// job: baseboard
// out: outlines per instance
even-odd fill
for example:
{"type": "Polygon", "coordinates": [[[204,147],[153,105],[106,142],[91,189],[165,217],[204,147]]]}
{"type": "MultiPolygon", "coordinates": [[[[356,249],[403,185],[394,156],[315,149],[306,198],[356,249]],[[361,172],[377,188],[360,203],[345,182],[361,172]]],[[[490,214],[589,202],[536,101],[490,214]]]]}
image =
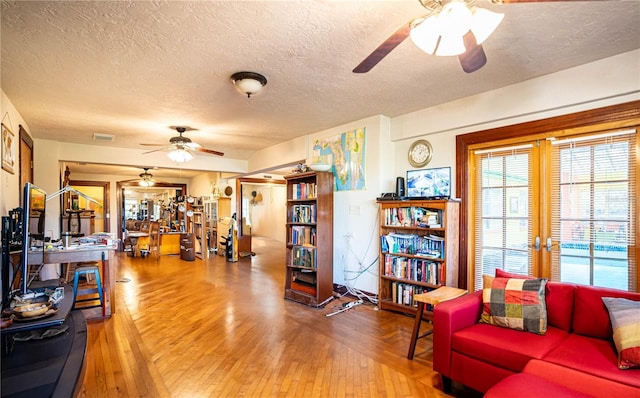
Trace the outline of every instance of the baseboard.
{"type": "MultiPolygon", "coordinates": [[[[333,283],[333,288],[334,296],[339,297],[343,297],[343,296],[357,299],[358,297],[355,296],[350,293],[348,293],[346,286],[333,283]]],[[[357,289],[359,290],[364,294],[367,296],[371,297],[375,297],[378,295],[377,294],[364,291],[357,289]]]]}

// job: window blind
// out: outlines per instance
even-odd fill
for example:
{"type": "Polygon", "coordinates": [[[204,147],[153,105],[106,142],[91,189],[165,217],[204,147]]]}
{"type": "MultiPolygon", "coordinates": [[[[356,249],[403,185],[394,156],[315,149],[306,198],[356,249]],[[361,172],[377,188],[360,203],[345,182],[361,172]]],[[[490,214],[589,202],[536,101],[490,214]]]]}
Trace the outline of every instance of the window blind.
{"type": "Polygon", "coordinates": [[[522,145],[474,151],[476,173],[474,195],[474,222],[475,228],[474,267],[474,290],[482,289],[482,274],[494,275],[497,268],[510,272],[526,275],[531,273],[531,260],[530,251],[531,235],[532,175],[531,158],[532,144],[522,145]]]}
{"type": "Polygon", "coordinates": [[[608,287],[637,291],[635,247],[636,215],[636,154],[637,138],[635,129],[626,129],[559,140],[552,140],[551,191],[551,230],[553,246],[551,258],[551,276],[553,280],[608,287]]]}

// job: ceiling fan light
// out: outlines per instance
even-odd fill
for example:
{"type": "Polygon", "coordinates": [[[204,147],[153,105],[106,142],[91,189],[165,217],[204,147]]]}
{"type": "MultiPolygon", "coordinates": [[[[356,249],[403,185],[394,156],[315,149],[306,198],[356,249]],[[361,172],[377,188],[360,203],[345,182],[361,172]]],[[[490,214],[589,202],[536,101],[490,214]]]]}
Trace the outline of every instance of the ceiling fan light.
{"type": "Polygon", "coordinates": [[[183,149],[177,149],[168,153],[168,157],[173,161],[177,163],[183,163],[188,161],[192,159],[194,157],[189,152],[183,149]]]}
{"type": "Polygon", "coordinates": [[[154,185],[155,183],[155,182],[151,180],[148,180],[144,179],[146,180],[142,180],[137,183],[141,186],[146,187],[150,187],[154,185]]]}
{"type": "Polygon", "coordinates": [[[246,71],[234,73],[231,77],[231,79],[236,88],[240,93],[245,94],[249,97],[254,94],[258,93],[267,83],[267,79],[262,75],[258,73],[252,72],[247,72],[246,71]]]}
{"type": "Polygon", "coordinates": [[[502,21],[504,17],[504,14],[495,12],[485,9],[476,7],[473,12],[473,16],[471,24],[471,30],[475,35],[477,44],[481,44],[492,34],[502,21]]]}
{"type": "Polygon", "coordinates": [[[438,43],[440,28],[438,19],[436,14],[425,19],[417,19],[411,23],[410,37],[413,43],[420,49],[428,54],[432,55],[435,53],[438,43]]]}
{"type": "Polygon", "coordinates": [[[430,55],[445,56],[456,56],[466,51],[463,41],[464,34],[469,31],[471,20],[471,14],[465,6],[455,1],[459,5],[449,9],[446,14],[440,13],[427,18],[414,21],[411,26],[410,37],[414,44],[423,51],[430,55]],[[452,27],[456,18],[465,26],[464,28],[457,27],[453,28],[452,27]],[[456,17],[456,13],[462,16],[456,17]],[[464,10],[459,8],[460,4],[464,10]]]}
{"type": "Polygon", "coordinates": [[[440,34],[443,36],[462,36],[467,32],[468,32],[472,25],[472,14],[469,8],[465,4],[460,1],[455,0],[450,2],[445,5],[437,16],[440,24],[440,34]]]}

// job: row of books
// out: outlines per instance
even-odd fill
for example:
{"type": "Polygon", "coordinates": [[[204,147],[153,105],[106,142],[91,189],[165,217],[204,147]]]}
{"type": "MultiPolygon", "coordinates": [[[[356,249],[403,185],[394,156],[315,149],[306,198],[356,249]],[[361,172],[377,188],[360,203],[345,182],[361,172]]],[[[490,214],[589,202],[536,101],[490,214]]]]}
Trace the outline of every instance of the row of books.
{"type": "Polygon", "coordinates": [[[295,183],[290,187],[292,187],[291,198],[295,200],[300,199],[312,199],[317,197],[317,187],[315,183],[295,183]]]}
{"type": "Polygon", "coordinates": [[[302,267],[306,268],[313,269],[317,268],[317,260],[316,249],[311,247],[301,246],[294,246],[291,250],[291,265],[295,267],[302,267]]]}
{"type": "Polygon", "coordinates": [[[381,250],[386,253],[407,254],[432,258],[444,258],[444,238],[432,234],[427,236],[423,236],[415,234],[408,234],[390,233],[386,235],[381,235],[381,250]]]}
{"type": "MultiPolygon", "coordinates": [[[[432,290],[421,286],[417,286],[398,282],[393,282],[391,285],[392,294],[391,298],[393,302],[397,304],[410,306],[417,307],[418,302],[414,302],[413,298],[415,294],[420,294],[425,293],[432,290]]],[[[428,304],[425,309],[428,311],[433,311],[432,305],[428,304]]]]}
{"type": "Polygon", "coordinates": [[[419,207],[404,207],[400,208],[384,208],[384,221],[385,225],[390,226],[422,227],[423,228],[441,228],[441,216],[440,211],[432,210],[419,207]]]}
{"type": "Polygon", "coordinates": [[[292,212],[290,220],[295,223],[316,223],[316,204],[299,204],[291,206],[291,210],[292,212]]]}
{"type": "Polygon", "coordinates": [[[291,244],[296,245],[316,246],[316,228],[307,226],[292,226],[290,230],[291,235],[290,240],[291,244]]]}
{"type": "Polygon", "coordinates": [[[433,284],[435,285],[440,284],[444,270],[444,264],[422,259],[401,257],[385,254],[385,260],[384,275],[388,276],[433,284]]]}

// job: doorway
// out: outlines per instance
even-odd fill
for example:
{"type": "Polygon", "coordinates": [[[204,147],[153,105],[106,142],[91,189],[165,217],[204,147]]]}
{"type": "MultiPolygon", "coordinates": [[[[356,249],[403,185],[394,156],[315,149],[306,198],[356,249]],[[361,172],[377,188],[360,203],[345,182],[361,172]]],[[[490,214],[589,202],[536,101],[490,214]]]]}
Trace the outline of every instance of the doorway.
{"type": "Polygon", "coordinates": [[[110,183],[103,181],[77,180],[69,180],[68,185],[75,190],[93,199],[96,203],[88,200],[78,195],[68,192],[62,195],[61,220],[61,233],[70,232],[75,235],[83,235],[87,236],[97,232],[110,232],[110,208],[108,199],[110,192],[110,183]]]}
{"type": "Polygon", "coordinates": [[[638,226],[636,222],[639,205],[636,199],[636,172],[638,165],[635,152],[639,142],[637,131],[640,118],[630,118],[627,109],[628,103],[603,110],[589,111],[538,122],[533,122],[458,137],[458,192],[466,205],[461,220],[462,240],[466,242],[460,264],[469,264],[459,270],[468,272],[466,281],[471,290],[482,288],[482,273],[492,274],[496,268],[514,273],[547,278],[551,280],[611,287],[637,292],[638,226]]]}
{"type": "Polygon", "coordinates": [[[171,200],[175,200],[177,196],[187,195],[187,184],[173,183],[157,182],[151,187],[141,187],[137,181],[130,181],[128,182],[117,182],[117,188],[118,218],[120,227],[118,229],[118,239],[122,242],[127,220],[131,219],[135,220],[158,221],[162,220],[170,226],[172,222],[171,218],[171,214],[166,214],[165,210],[171,200]]]}
{"type": "Polygon", "coordinates": [[[264,178],[238,178],[236,182],[236,204],[238,224],[238,247],[240,252],[252,253],[251,236],[256,235],[267,237],[285,243],[286,237],[285,227],[286,219],[286,181],[264,178]]]}

